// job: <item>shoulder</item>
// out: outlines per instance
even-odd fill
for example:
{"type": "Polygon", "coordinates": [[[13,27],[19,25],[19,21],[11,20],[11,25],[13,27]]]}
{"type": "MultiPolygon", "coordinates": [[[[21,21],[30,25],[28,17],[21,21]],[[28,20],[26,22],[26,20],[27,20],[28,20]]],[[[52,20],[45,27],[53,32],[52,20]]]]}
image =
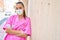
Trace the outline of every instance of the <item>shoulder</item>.
{"type": "Polygon", "coordinates": [[[17,16],[18,15],[12,15],[8,18],[13,18],[17,16]]]}
{"type": "Polygon", "coordinates": [[[16,18],[17,15],[11,15],[10,18],[9,16],[7,20],[11,20],[16,18]]]}
{"type": "Polygon", "coordinates": [[[26,17],[26,21],[31,21],[30,17],[26,17]]]}
{"type": "Polygon", "coordinates": [[[18,15],[12,15],[9,17],[16,17],[18,15]]]}

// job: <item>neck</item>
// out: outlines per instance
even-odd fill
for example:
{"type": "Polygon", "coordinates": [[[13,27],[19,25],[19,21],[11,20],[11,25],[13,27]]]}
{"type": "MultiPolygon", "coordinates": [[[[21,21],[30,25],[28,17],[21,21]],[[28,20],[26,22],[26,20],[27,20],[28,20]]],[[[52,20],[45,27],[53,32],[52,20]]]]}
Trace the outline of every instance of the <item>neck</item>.
{"type": "Polygon", "coordinates": [[[23,15],[18,15],[19,20],[23,18],[23,15]]]}

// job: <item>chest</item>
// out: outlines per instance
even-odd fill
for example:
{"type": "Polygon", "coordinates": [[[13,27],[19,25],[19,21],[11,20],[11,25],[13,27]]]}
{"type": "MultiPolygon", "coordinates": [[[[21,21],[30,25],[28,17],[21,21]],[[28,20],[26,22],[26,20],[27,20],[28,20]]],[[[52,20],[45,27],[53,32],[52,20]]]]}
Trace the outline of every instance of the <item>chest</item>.
{"type": "Polygon", "coordinates": [[[24,29],[27,25],[27,21],[24,19],[18,20],[18,18],[16,16],[12,21],[12,28],[16,30],[24,29]]]}

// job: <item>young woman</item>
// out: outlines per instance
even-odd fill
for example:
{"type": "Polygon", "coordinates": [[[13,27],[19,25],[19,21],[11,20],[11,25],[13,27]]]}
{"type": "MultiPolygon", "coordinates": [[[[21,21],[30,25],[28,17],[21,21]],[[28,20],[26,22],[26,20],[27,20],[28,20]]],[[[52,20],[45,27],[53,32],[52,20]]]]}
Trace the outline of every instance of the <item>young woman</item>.
{"type": "Polygon", "coordinates": [[[26,16],[25,12],[25,8],[23,3],[21,2],[17,2],[16,5],[16,9],[15,10],[17,11],[14,11],[18,14],[17,15],[13,15],[9,17],[5,24],[3,28],[7,34],[4,40],[27,40],[27,36],[31,36],[31,22],[30,18],[26,16]]]}

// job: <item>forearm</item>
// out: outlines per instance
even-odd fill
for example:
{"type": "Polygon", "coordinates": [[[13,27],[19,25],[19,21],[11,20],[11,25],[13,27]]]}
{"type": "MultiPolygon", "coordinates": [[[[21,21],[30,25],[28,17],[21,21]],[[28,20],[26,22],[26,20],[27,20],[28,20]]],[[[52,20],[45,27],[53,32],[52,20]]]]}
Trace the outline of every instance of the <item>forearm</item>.
{"type": "Polygon", "coordinates": [[[27,37],[28,36],[24,33],[21,33],[23,32],[19,30],[18,32],[18,30],[6,29],[6,33],[13,34],[17,36],[23,37],[27,37]]]}
{"type": "Polygon", "coordinates": [[[28,36],[24,33],[22,33],[21,29],[20,31],[14,30],[12,30],[12,34],[13,33],[17,36],[23,37],[27,37],[28,36]]]}
{"type": "Polygon", "coordinates": [[[17,34],[17,32],[9,28],[7,28],[5,32],[9,34],[17,34]]]}
{"type": "Polygon", "coordinates": [[[21,33],[15,34],[17,36],[23,37],[27,37],[27,34],[21,33]]]}

